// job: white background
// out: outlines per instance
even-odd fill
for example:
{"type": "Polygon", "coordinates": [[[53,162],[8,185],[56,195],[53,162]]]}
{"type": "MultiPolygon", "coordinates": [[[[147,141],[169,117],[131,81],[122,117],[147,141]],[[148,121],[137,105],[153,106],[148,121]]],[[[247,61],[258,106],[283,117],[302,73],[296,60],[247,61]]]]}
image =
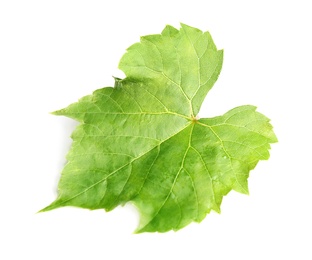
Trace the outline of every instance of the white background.
{"type": "Polygon", "coordinates": [[[312,259],[311,168],[311,128],[312,48],[311,27],[312,21],[310,1],[220,1],[135,1],[65,1],[0,1],[0,146],[1,152],[0,171],[1,175],[0,259],[194,259],[297,259],[304,260],[312,259]],[[138,223],[138,215],[132,206],[120,207],[106,214],[103,210],[91,211],[68,207],[45,213],[35,214],[55,199],[57,183],[71,142],[69,135],[77,123],[65,118],[53,116],[48,113],[64,107],[96,89],[114,84],[112,76],[123,75],[116,68],[126,48],[139,40],[139,36],[160,32],[167,23],[179,28],[179,21],[210,32],[218,47],[225,50],[223,69],[218,81],[208,96],[200,113],[202,117],[219,115],[238,105],[251,104],[258,106],[258,110],[271,118],[280,143],[272,145],[270,160],[260,162],[249,178],[250,195],[246,196],[233,192],[224,198],[221,214],[212,213],[200,224],[192,224],[178,232],[159,233],[132,234],[138,223]]]}

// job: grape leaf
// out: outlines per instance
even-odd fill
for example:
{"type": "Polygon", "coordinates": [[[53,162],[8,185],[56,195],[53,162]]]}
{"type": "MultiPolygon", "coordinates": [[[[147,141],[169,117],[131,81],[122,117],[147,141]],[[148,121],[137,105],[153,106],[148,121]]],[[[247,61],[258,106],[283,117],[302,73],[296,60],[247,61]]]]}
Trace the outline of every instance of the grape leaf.
{"type": "Polygon", "coordinates": [[[64,167],[58,187],[59,191],[58,198],[51,204],[41,211],[46,211],[65,206],[75,206],[90,209],[103,209],[109,211],[130,201],[138,208],[141,216],[139,227],[136,232],[165,232],[171,230],[179,230],[193,221],[200,223],[211,210],[219,212],[222,198],[232,189],[242,193],[248,193],[247,180],[250,172],[256,165],[259,160],[269,159],[270,144],[277,141],[268,118],[256,111],[256,107],[248,105],[235,108],[221,116],[201,119],[196,118],[204,98],[219,76],[223,59],[223,51],[217,49],[209,33],[181,24],[180,31],[167,25],[161,34],[144,36],[139,42],[129,47],[120,62],[119,67],[127,76],[123,79],[115,78],[115,86],[102,88],[63,109],[53,113],[69,117],[81,122],[72,134],[73,144],[67,156],[68,163],[64,167]]]}

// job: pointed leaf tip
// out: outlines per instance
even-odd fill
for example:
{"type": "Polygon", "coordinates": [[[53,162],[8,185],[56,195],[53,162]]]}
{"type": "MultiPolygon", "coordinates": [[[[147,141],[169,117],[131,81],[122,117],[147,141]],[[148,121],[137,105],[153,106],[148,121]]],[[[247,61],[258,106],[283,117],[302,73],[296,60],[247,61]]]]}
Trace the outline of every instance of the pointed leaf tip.
{"type": "Polygon", "coordinates": [[[55,116],[64,115],[64,111],[65,113],[64,109],[59,109],[61,110],[57,110],[49,113],[52,115],[57,115],[55,116]]]}

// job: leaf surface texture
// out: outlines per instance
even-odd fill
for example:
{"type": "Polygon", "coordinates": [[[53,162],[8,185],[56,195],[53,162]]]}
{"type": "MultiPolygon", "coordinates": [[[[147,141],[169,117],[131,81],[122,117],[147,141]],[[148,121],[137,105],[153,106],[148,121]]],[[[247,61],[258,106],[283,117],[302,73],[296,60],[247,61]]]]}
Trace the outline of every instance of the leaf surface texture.
{"type": "Polygon", "coordinates": [[[217,49],[209,33],[181,24],[180,31],[167,25],[161,34],[144,36],[139,42],[129,47],[120,62],[119,67],[127,76],[123,79],[115,78],[115,86],[102,88],[63,109],[53,113],[69,117],[81,122],[72,134],[73,144],[67,156],[68,163],[64,167],[58,187],[59,191],[58,198],[51,204],[41,211],[45,211],[65,206],[75,206],[90,209],[104,209],[109,211],[130,201],[138,208],[141,218],[137,232],[165,232],[171,230],[179,230],[193,221],[200,222],[212,210],[219,212],[222,199],[232,189],[242,193],[248,193],[247,180],[250,172],[260,160],[269,159],[270,144],[277,141],[268,118],[256,111],[256,107],[248,105],[235,108],[221,116],[207,119],[196,119],[203,100],[219,76],[223,59],[223,51],[217,49]]]}

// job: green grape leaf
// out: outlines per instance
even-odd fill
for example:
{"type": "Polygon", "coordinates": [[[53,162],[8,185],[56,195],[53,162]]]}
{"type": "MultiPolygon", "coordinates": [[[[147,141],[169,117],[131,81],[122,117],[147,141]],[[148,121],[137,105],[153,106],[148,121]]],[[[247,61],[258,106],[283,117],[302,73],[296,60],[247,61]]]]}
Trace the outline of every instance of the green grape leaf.
{"type": "Polygon", "coordinates": [[[102,88],[63,109],[53,113],[69,117],[81,122],[72,134],[73,144],[67,156],[68,163],[64,167],[58,186],[59,193],[56,200],[41,211],[46,211],[65,206],[75,206],[90,209],[103,209],[109,211],[120,205],[130,202],[136,206],[140,213],[140,223],[136,232],[165,232],[171,230],[179,230],[193,221],[200,223],[211,210],[219,212],[222,199],[232,189],[242,193],[248,193],[247,180],[250,172],[260,160],[268,160],[270,144],[277,141],[268,118],[256,111],[256,107],[248,105],[235,108],[221,116],[201,119],[196,118],[204,98],[219,76],[223,59],[223,51],[217,49],[209,33],[181,24],[180,31],[167,25],[161,34],[142,36],[140,42],[129,47],[120,62],[119,67],[127,76],[123,79],[115,78],[115,86],[102,88]]]}

